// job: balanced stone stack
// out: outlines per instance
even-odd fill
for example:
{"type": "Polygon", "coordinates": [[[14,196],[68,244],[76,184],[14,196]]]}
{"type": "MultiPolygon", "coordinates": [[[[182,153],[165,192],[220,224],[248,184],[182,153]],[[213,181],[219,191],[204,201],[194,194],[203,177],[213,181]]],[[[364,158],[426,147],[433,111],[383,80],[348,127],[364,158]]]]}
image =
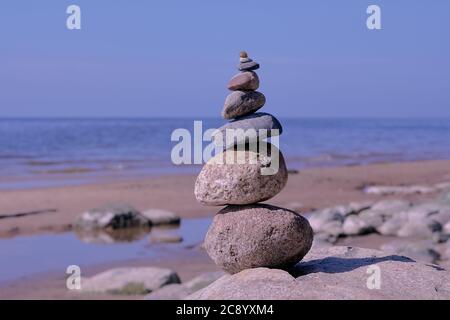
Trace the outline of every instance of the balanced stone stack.
{"type": "Polygon", "coordinates": [[[214,141],[224,147],[223,152],[210,159],[204,166],[197,179],[195,186],[195,195],[198,201],[205,205],[227,206],[217,213],[207,233],[204,244],[206,251],[216,264],[229,273],[236,273],[244,269],[260,267],[279,268],[289,268],[301,260],[311,248],[313,237],[313,232],[307,220],[295,212],[287,209],[260,203],[277,195],[287,183],[288,175],[284,159],[280,151],[272,144],[264,140],[269,137],[273,137],[282,133],[281,124],[275,117],[267,113],[254,113],[266,103],[265,95],[257,91],[259,84],[259,77],[254,71],[259,68],[259,64],[249,58],[246,52],[241,52],[240,56],[239,73],[230,80],[227,88],[232,91],[226,99],[222,112],[222,118],[232,121],[215,131],[214,141]],[[254,138],[244,134],[237,135],[231,142],[225,139],[227,129],[253,130],[258,133],[254,138]],[[249,146],[256,141],[257,150],[249,146]],[[229,163],[228,159],[240,159],[242,160],[229,163]]]}

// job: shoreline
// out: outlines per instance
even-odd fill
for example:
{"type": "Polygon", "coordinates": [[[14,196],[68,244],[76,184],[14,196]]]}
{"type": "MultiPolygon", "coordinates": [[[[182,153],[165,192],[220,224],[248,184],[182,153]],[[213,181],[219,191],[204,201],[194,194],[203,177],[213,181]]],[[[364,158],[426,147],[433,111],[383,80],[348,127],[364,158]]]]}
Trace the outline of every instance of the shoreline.
{"type": "MultiPolygon", "coordinates": [[[[173,211],[183,218],[212,217],[222,207],[206,207],[197,202],[192,192],[196,177],[196,174],[170,174],[106,182],[96,182],[73,186],[49,187],[15,190],[0,190],[0,215],[7,216],[0,221],[0,238],[8,238],[14,236],[62,232],[71,230],[71,225],[83,211],[110,203],[125,202],[141,210],[155,208],[173,211]],[[17,213],[38,211],[41,210],[52,210],[52,212],[20,217],[6,217],[17,213]]],[[[267,203],[297,210],[302,213],[332,205],[357,201],[395,198],[395,196],[383,196],[366,194],[361,191],[364,186],[373,185],[390,185],[394,186],[418,184],[423,185],[440,183],[450,181],[450,160],[430,160],[424,161],[374,164],[338,167],[309,168],[290,175],[287,185],[283,191],[267,203]]],[[[412,200],[427,197],[428,195],[411,194],[403,197],[412,200]]]]}

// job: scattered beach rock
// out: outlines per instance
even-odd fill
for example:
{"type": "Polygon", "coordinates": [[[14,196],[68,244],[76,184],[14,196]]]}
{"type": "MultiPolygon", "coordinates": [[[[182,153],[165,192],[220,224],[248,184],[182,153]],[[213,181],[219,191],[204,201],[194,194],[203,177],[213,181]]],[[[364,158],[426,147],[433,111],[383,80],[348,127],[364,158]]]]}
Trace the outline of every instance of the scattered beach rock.
{"type": "Polygon", "coordinates": [[[150,220],[153,226],[166,225],[171,225],[175,224],[175,225],[180,223],[181,219],[178,215],[173,212],[165,210],[159,209],[149,209],[142,212],[143,216],[150,220]]]}
{"type": "Polygon", "coordinates": [[[450,235],[450,222],[447,222],[444,226],[442,231],[443,231],[444,234],[449,235],[450,235]]]}
{"type": "Polygon", "coordinates": [[[295,299],[294,290],[296,290],[294,278],[290,274],[285,271],[277,269],[259,268],[245,270],[233,275],[226,275],[222,277],[209,286],[187,297],[186,300],[271,300],[295,299]]]}
{"type": "Polygon", "coordinates": [[[373,227],[369,225],[369,224],[358,216],[357,215],[353,215],[348,217],[347,217],[344,222],[342,227],[343,231],[346,235],[361,235],[366,234],[372,232],[373,228],[373,227]]]}
{"type": "Polygon", "coordinates": [[[238,90],[242,90],[246,91],[251,90],[257,90],[259,86],[259,79],[258,75],[254,72],[248,71],[250,72],[243,72],[236,75],[229,81],[228,85],[228,89],[233,91],[238,90]]]}
{"type": "Polygon", "coordinates": [[[313,232],[306,219],[294,212],[289,210],[273,206],[261,204],[254,204],[245,206],[229,206],[221,210],[214,218],[205,238],[205,248],[212,260],[226,271],[231,273],[235,273],[247,268],[264,267],[288,267],[302,259],[311,247],[313,238],[313,232]]]}
{"type": "MultiPolygon", "coordinates": [[[[339,234],[331,234],[327,232],[320,232],[314,234],[314,241],[318,240],[317,241],[320,245],[326,243],[333,244],[337,242],[340,234],[342,233],[340,231],[339,234]]],[[[339,229],[342,230],[342,229],[343,228],[339,229]]]]}
{"type": "Polygon", "coordinates": [[[169,284],[157,290],[152,292],[146,296],[145,296],[144,300],[181,300],[194,292],[182,284],[169,284]]]}
{"type": "Polygon", "coordinates": [[[450,183],[449,183],[448,190],[443,191],[439,197],[438,200],[440,202],[447,205],[450,205],[450,183]]]}
{"type": "Polygon", "coordinates": [[[227,149],[236,144],[243,144],[258,141],[259,134],[259,130],[265,130],[267,137],[274,136],[282,134],[282,127],[279,121],[273,116],[267,113],[258,112],[247,116],[241,117],[226,124],[219,128],[213,135],[213,140],[216,145],[223,146],[227,149]],[[226,137],[226,133],[228,129],[232,130],[243,129],[235,131],[235,141],[227,141],[226,137]],[[278,130],[273,132],[270,130],[278,130]]]}
{"type": "Polygon", "coordinates": [[[398,213],[406,210],[410,208],[411,206],[410,202],[403,200],[381,200],[383,201],[376,202],[371,208],[371,210],[377,211],[381,213],[382,215],[386,217],[390,217],[397,214],[398,213]]]}
{"type": "Polygon", "coordinates": [[[445,210],[442,210],[437,213],[430,216],[428,217],[431,219],[438,222],[439,223],[444,226],[446,224],[449,222],[450,222],[450,211],[445,210]]]}
{"type": "Polygon", "coordinates": [[[239,64],[238,69],[240,71],[250,71],[259,69],[260,65],[257,62],[253,61],[249,61],[247,62],[243,62],[239,64]]]}
{"type": "Polygon", "coordinates": [[[152,231],[150,234],[150,238],[149,239],[150,243],[154,244],[159,243],[179,243],[183,241],[183,239],[180,235],[169,232],[156,232],[152,231]]]}
{"type": "Polygon", "coordinates": [[[147,227],[151,226],[151,222],[137,210],[128,204],[109,204],[104,206],[86,211],[80,215],[75,223],[75,228],[88,229],[107,229],[105,228],[117,229],[135,227],[147,227]]]}
{"type": "Polygon", "coordinates": [[[83,279],[82,284],[82,290],[92,292],[104,292],[116,294],[145,294],[151,292],[169,284],[181,282],[177,274],[173,271],[169,269],[150,267],[136,267],[128,268],[124,267],[122,268],[115,268],[98,274],[90,278],[83,279]]]}
{"type": "Polygon", "coordinates": [[[433,220],[429,219],[413,219],[415,220],[410,220],[399,229],[397,233],[398,237],[411,237],[432,238],[433,233],[441,231],[442,227],[439,223],[433,220]]]}
{"type": "Polygon", "coordinates": [[[263,170],[269,170],[273,160],[271,156],[265,156],[252,151],[241,151],[227,150],[223,153],[216,156],[208,161],[203,168],[200,173],[195,184],[195,195],[198,201],[206,205],[248,204],[265,201],[273,197],[281,191],[287,182],[288,176],[286,167],[283,156],[276,148],[272,146],[272,155],[279,154],[279,170],[274,174],[262,175],[263,170]],[[229,152],[236,157],[245,159],[242,164],[225,163],[229,152]]]}
{"type": "Polygon", "coordinates": [[[234,91],[227,96],[223,109],[221,114],[224,119],[232,119],[244,116],[253,113],[263,107],[266,101],[265,97],[262,93],[255,91],[234,91]]]}
{"type": "Polygon", "coordinates": [[[434,244],[444,243],[446,242],[450,239],[450,235],[448,235],[444,233],[441,231],[437,232],[435,232],[432,234],[432,238],[431,238],[434,244]]]}
{"type": "Polygon", "coordinates": [[[341,226],[345,219],[344,213],[337,207],[333,207],[329,208],[326,208],[322,210],[318,211],[312,213],[308,220],[312,228],[316,233],[323,232],[327,232],[332,228],[330,227],[336,228],[337,226],[341,226]]]}
{"type": "Polygon", "coordinates": [[[374,210],[368,210],[364,211],[359,214],[359,218],[366,223],[367,226],[370,227],[371,231],[373,232],[384,223],[385,219],[383,215],[379,212],[374,210]]]}
{"type": "Polygon", "coordinates": [[[408,219],[407,215],[403,213],[401,213],[384,222],[382,225],[377,228],[377,231],[382,235],[388,236],[392,236],[397,235],[398,231],[407,223],[408,219]]]}
{"type": "Polygon", "coordinates": [[[225,299],[241,300],[288,299],[422,299],[450,299],[450,272],[436,266],[415,262],[409,258],[374,250],[349,247],[331,247],[312,250],[305,258],[303,262],[299,263],[292,272],[295,277],[282,270],[261,268],[245,270],[237,274],[224,276],[205,288],[187,297],[187,299],[197,300],[210,299],[216,300],[225,299]],[[380,290],[374,289],[369,289],[368,284],[371,273],[369,267],[377,265],[381,270],[380,290]]]}
{"type": "Polygon", "coordinates": [[[197,291],[209,285],[224,275],[225,275],[225,272],[221,271],[216,271],[214,272],[210,272],[204,273],[184,283],[184,286],[188,288],[193,292],[197,291]]]}
{"type": "Polygon", "coordinates": [[[368,194],[383,195],[387,195],[398,194],[402,195],[413,194],[423,194],[435,192],[436,190],[435,188],[426,186],[371,186],[364,188],[364,192],[368,194]]]}

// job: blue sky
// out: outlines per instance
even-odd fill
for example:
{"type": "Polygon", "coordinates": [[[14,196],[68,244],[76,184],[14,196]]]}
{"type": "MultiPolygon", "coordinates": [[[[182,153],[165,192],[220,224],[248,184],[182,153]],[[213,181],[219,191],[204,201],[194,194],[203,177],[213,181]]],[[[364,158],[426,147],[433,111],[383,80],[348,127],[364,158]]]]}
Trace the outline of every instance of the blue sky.
{"type": "Polygon", "coordinates": [[[264,111],[284,117],[450,117],[450,28],[449,24],[450,0],[341,0],[276,1],[198,0],[132,0],[44,0],[40,1],[2,0],[0,6],[0,117],[90,116],[101,117],[148,117],[181,116],[212,117],[219,116],[227,92],[226,83],[237,72],[238,52],[246,49],[260,64],[261,91],[268,97],[264,111]],[[80,5],[82,12],[82,30],[70,31],[66,29],[66,7],[71,4],[80,5]],[[370,31],[366,28],[366,9],[369,4],[378,4],[382,10],[382,30],[370,31]]]}

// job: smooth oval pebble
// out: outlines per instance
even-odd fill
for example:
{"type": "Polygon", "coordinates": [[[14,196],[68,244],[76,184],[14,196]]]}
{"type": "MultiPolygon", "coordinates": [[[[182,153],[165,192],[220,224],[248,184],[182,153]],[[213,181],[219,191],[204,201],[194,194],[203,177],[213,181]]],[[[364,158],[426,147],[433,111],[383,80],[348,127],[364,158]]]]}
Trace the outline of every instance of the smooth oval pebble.
{"type": "Polygon", "coordinates": [[[250,204],[267,200],[273,197],[281,191],[287,183],[288,175],[286,165],[282,153],[273,145],[268,144],[268,150],[267,155],[253,151],[227,150],[212,158],[204,165],[196,181],[194,193],[197,200],[202,204],[219,206],[230,204],[250,204]]]}
{"type": "Polygon", "coordinates": [[[240,71],[250,71],[259,69],[260,65],[257,62],[253,61],[249,61],[251,62],[247,62],[241,63],[239,64],[238,69],[240,71]]]}
{"type": "Polygon", "coordinates": [[[263,107],[266,101],[265,97],[262,93],[255,91],[234,91],[227,96],[223,109],[221,114],[224,119],[232,119],[244,116],[253,113],[263,107]]]}
{"type": "Polygon", "coordinates": [[[298,263],[310,250],[313,240],[313,232],[307,220],[295,212],[286,209],[264,204],[254,204],[246,206],[229,206],[221,210],[214,218],[205,238],[204,246],[208,254],[215,263],[229,273],[236,273],[245,269],[261,267],[276,268],[282,269],[291,267],[298,263]]]}
{"type": "Polygon", "coordinates": [[[238,90],[257,90],[259,86],[259,78],[257,74],[255,72],[247,71],[248,72],[243,72],[236,75],[229,81],[228,85],[228,89],[233,91],[238,90]]]}
{"type": "Polygon", "coordinates": [[[265,130],[267,137],[281,135],[283,130],[279,121],[273,116],[267,113],[261,113],[256,113],[236,119],[217,129],[213,134],[212,139],[215,144],[219,146],[223,146],[227,149],[236,144],[236,145],[258,141],[260,132],[260,130],[265,130]],[[227,130],[235,130],[235,137],[232,141],[228,141],[227,136],[227,130]],[[252,134],[256,132],[256,135],[252,134]]]}

